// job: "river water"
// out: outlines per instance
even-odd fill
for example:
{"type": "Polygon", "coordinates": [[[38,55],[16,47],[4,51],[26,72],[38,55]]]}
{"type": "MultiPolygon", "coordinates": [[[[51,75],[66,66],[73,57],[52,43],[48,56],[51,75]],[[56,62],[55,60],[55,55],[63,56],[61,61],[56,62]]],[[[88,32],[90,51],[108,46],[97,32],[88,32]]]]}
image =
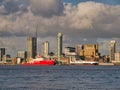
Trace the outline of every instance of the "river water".
{"type": "Polygon", "coordinates": [[[38,66],[34,67],[30,66],[26,67],[20,66],[0,66],[0,90],[120,90],[120,66],[38,66]]]}

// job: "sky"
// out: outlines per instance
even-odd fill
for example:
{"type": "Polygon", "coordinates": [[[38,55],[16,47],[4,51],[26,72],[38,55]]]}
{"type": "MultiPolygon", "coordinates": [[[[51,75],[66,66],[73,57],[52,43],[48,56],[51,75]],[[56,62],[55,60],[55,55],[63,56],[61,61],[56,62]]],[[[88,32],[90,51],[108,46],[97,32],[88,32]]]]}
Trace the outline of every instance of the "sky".
{"type": "Polygon", "coordinates": [[[119,5],[120,4],[120,0],[63,0],[64,2],[68,2],[74,4],[72,5],[76,5],[80,3],[81,2],[85,2],[90,1],[102,3],[110,5],[119,5]]]}
{"type": "Polygon", "coordinates": [[[38,52],[41,52],[42,47],[42,42],[47,41],[51,42],[50,43],[50,50],[54,52],[56,51],[56,41],[57,43],[56,37],[58,32],[61,32],[63,35],[63,45],[64,47],[69,46],[74,46],[78,44],[94,44],[98,43],[99,45],[99,52],[102,54],[109,54],[109,44],[111,40],[116,40],[117,44],[117,51],[120,51],[120,20],[120,0],[0,0],[0,47],[2,48],[6,48],[6,53],[9,54],[16,55],[17,51],[25,51],[26,49],[26,37],[27,35],[34,36],[35,34],[36,29],[37,29],[38,41],[38,52]],[[37,24],[39,26],[36,28],[37,24]]]}

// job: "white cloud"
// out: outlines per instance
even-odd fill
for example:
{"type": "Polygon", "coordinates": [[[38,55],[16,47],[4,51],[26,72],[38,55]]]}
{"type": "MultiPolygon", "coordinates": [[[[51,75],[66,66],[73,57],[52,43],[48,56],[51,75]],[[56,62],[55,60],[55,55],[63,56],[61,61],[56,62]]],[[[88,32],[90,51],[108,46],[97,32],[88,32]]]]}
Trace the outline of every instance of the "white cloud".
{"type": "Polygon", "coordinates": [[[27,12],[27,5],[25,3],[24,4],[22,0],[0,0],[0,6],[1,6],[0,10],[0,14],[7,15],[12,13],[23,12],[27,12]],[[2,11],[1,13],[1,9],[3,9],[2,11]]]}
{"type": "MultiPolygon", "coordinates": [[[[14,2],[15,3],[10,5],[16,5],[16,9],[12,11],[12,9],[8,9],[7,10],[3,3],[3,6],[0,6],[0,23],[1,21],[0,28],[0,35],[2,38],[2,39],[6,36],[25,36],[28,34],[34,35],[32,34],[35,33],[36,28],[36,24],[38,24],[39,25],[38,30],[38,36],[41,38],[46,38],[50,37],[52,38],[56,38],[56,36],[57,32],[61,32],[68,38],[66,39],[65,37],[64,42],[70,43],[66,40],[75,40],[75,43],[81,43],[84,38],[88,41],[94,38],[94,42],[96,38],[115,38],[113,37],[119,38],[120,36],[120,31],[119,33],[120,27],[119,28],[120,22],[120,5],[113,6],[107,5],[100,3],[90,2],[86,2],[80,3],[76,6],[72,6],[71,4],[67,4],[63,5],[61,1],[62,0],[27,0],[28,4],[25,3],[19,4],[18,5],[18,1],[14,2]],[[4,16],[3,12],[7,12],[9,10],[9,14],[5,15],[4,16]],[[24,6],[24,9],[20,9],[24,6]],[[25,7],[24,4],[26,5],[25,7]]],[[[5,43],[2,43],[1,46],[4,46],[5,43]]],[[[12,38],[13,40],[15,39],[13,38],[12,38]]],[[[17,46],[16,49],[17,51],[17,46]]]]}
{"type": "MultiPolygon", "coordinates": [[[[69,34],[78,35],[79,35],[81,32],[83,37],[100,37],[103,32],[102,37],[110,37],[112,34],[112,37],[115,37],[119,35],[118,29],[119,31],[120,17],[120,13],[119,15],[120,10],[120,6],[111,6],[99,3],[91,2],[83,2],[85,3],[81,3],[76,6],[73,6],[69,4],[63,6],[65,7],[63,14],[59,16],[55,16],[57,15],[48,18],[41,15],[39,16],[34,15],[34,14],[31,10],[31,8],[30,7],[28,12],[24,12],[20,17],[19,15],[15,13],[5,16],[5,18],[0,18],[2,23],[1,22],[2,26],[6,25],[7,22],[8,28],[9,29],[13,31],[18,35],[22,35],[22,34],[26,33],[26,26],[27,28],[27,29],[31,29],[31,32],[35,30],[35,28],[34,30],[36,24],[39,24],[40,35],[42,32],[42,36],[48,36],[52,35],[57,32],[60,31],[64,33],[67,33],[69,29],[69,34]],[[24,33],[19,33],[22,31],[24,33]],[[48,34],[49,32],[49,35],[45,35],[48,34]],[[77,32],[79,33],[76,33],[77,32]],[[99,34],[101,35],[98,35],[99,34]]],[[[47,6],[46,4],[45,7],[40,6],[41,8],[40,9],[44,11],[44,9],[52,11],[53,9],[54,8],[58,6],[51,6],[54,4],[59,3],[57,2],[61,3],[60,0],[55,0],[57,1],[52,0],[50,1],[48,0],[51,4],[47,6]]],[[[39,3],[45,3],[45,1],[39,0],[41,1],[37,2],[38,6],[34,0],[30,0],[31,4],[29,5],[33,4],[32,8],[34,8],[37,12],[36,6],[39,7],[39,3]]],[[[47,14],[47,11],[46,12],[47,14]]],[[[54,15],[54,12],[53,13],[54,15]]]]}

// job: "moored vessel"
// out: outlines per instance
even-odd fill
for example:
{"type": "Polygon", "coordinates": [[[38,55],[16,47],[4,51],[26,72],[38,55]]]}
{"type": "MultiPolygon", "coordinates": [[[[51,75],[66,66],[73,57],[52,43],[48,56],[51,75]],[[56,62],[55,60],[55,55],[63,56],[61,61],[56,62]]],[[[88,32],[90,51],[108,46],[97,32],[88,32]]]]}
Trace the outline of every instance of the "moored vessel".
{"type": "Polygon", "coordinates": [[[55,65],[55,61],[50,59],[47,59],[39,55],[37,55],[36,58],[28,62],[24,62],[20,65],[25,66],[37,66],[50,65],[55,65]]]}
{"type": "Polygon", "coordinates": [[[73,65],[97,65],[100,64],[96,61],[90,61],[80,60],[76,60],[74,61],[70,61],[70,64],[73,65]]]}

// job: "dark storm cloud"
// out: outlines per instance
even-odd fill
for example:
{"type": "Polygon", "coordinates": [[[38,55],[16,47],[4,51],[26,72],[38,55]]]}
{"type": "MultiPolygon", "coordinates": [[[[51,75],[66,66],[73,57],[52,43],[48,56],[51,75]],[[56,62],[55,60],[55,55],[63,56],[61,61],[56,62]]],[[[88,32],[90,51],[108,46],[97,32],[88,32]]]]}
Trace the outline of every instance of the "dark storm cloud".
{"type": "Polygon", "coordinates": [[[26,12],[27,10],[27,5],[21,0],[1,0],[0,3],[0,7],[1,5],[4,9],[5,10],[2,14],[8,15],[6,14],[11,14],[15,13],[19,11],[20,12],[21,11],[22,12],[26,12]]]}
{"type": "Polygon", "coordinates": [[[37,15],[45,17],[50,17],[54,15],[57,15],[58,16],[62,14],[64,8],[63,3],[61,0],[26,0],[29,4],[33,13],[35,14],[33,15],[37,15]]]}

